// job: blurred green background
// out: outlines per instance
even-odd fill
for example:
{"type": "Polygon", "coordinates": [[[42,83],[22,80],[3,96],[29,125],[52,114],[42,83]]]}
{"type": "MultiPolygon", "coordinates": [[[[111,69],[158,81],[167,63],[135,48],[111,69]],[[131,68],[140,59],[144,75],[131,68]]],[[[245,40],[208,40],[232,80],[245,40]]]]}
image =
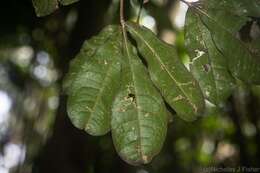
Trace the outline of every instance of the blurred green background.
{"type": "MultiPolygon", "coordinates": [[[[118,23],[118,0],[83,0],[70,6],[62,7],[51,15],[41,18],[37,18],[30,0],[9,0],[1,2],[0,9],[0,173],[122,173],[191,173],[214,172],[208,168],[239,168],[239,166],[260,168],[260,87],[256,86],[250,88],[241,84],[230,98],[228,102],[219,109],[208,103],[208,109],[203,117],[192,123],[188,123],[181,120],[173,114],[172,121],[169,125],[167,140],[160,154],[149,165],[133,167],[127,164],[118,157],[114,149],[110,133],[102,137],[93,137],[72,126],[66,114],[66,96],[61,89],[62,78],[67,71],[69,63],[79,50],[84,40],[88,39],[99,32],[103,26],[112,23],[118,23]]],[[[185,51],[183,29],[186,6],[174,0],[150,0],[144,7],[141,17],[141,23],[150,28],[165,41],[177,46],[182,59],[186,64],[189,59],[185,51]]],[[[138,0],[128,1],[126,12],[130,20],[135,20],[139,9],[138,0]]],[[[218,172],[227,172],[227,169],[219,169],[218,172]]]]}

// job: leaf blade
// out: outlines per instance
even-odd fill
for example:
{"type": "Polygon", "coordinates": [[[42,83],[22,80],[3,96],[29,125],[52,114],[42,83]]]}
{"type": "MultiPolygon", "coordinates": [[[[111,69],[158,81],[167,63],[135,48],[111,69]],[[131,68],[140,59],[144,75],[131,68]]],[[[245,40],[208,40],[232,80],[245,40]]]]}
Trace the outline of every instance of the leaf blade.
{"type": "Polygon", "coordinates": [[[235,85],[235,82],[229,72],[226,64],[225,57],[219,51],[216,47],[207,28],[203,24],[200,20],[200,18],[189,9],[186,16],[185,31],[185,45],[188,51],[188,53],[191,59],[190,67],[192,72],[199,83],[203,92],[204,96],[211,102],[217,105],[226,100],[230,96],[235,85]]]}
{"type": "Polygon", "coordinates": [[[60,0],[60,3],[65,6],[65,5],[69,5],[79,1],[80,0],[60,0]]]}
{"type": "Polygon", "coordinates": [[[233,76],[249,84],[260,84],[260,60],[253,56],[252,54],[242,41],[237,38],[234,33],[232,33],[228,30],[224,26],[219,24],[219,23],[202,11],[200,13],[201,19],[206,27],[208,27],[211,33],[213,40],[217,47],[228,60],[228,65],[229,69],[233,76]]]}
{"type": "Polygon", "coordinates": [[[112,128],[112,135],[115,147],[121,158],[130,164],[136,165],[139,164],[145,164],[151,161],[151,160],[161,149],[166,136],[168,117],[164,103],[160,95],[153,86],[144,67],[134,51],[128,44],[126,57],[122,74],[122,82],[120,91],[115,100],[113,106],[111,126],[112,128]]]}
{"type": "Polygon", "coordinates": [[[58,9],[58,1],[56,0],[32,0],[33,5],[35,9],[36,15],[39,17],[45,16],[50,14],[57,9],[58,9]]]}
{"type": "Polygon", "coordinates": [[[69,5],[78,1],[80,0],[32,0],[33,5],[35,9],[36,14],[38,17],[42,17],[48,15],[52,13],[59,8],[59,4],[64,5],[69,5]]]}
{"type": "Polygon", "coordinates": [[[176,50],[172,47],[160,41],[152,32],[147,29],[143,27],[142,28],[135,24],[128,22],[126,25],[130,33],[137,43],[139,51],[148,63],[148,70],[153,82],[160,91],[163,96],[170,106],[174,108],[174,109],[181,118],[188,121],[192,121],[196,119],[204,110],[204,99],[201,91],[199,86],[197,82],[190,73],[180,61],[177,56],[176,50]]]}
{"type": "Polygon", "coordinates": [[[121,56],[120,49],[121,49],[120,45],[119,28],[114,26],[108,26],[96,37],[84,44],[80,53],[71,65],[70,70],[64,81],[64,89],[69,96],[68,101],[68,106],[67,110],[72,123],[78,128],[83,129],[90,134],[96,136],[103,135],[110,130],[111,108],[113,100],[119,86],[117,81],[120,76],[120,70],[121,66],[119,60],[121,56]]]}

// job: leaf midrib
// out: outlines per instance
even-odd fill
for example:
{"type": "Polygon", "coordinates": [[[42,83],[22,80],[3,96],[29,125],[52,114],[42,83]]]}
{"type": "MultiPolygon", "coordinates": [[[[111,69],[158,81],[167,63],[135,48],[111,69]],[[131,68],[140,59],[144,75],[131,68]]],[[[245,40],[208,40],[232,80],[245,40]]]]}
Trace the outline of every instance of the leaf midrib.
{"type": "MultiPolygon", "coordinates": [[[[131,60],[129,50],[128,43],[129,42],[125,41],[125,45],[128,61],[130,68],[134,85],[133,84],[134,88],[136,97],[135,96],[136,101],[136,105],[140,105],[139,104],[139,100],[137,94],[137,89],[135,83],[136,83],[134,71],[133,66],[131,62],[131,60]]],[[[140,147],[139,153],[141,157],[142,161],[144,156],[142,147],[141,132],[140,115],[141,113],[138,107],[138,106],[136,107],[137,113],[138,129],[138,134],[139,138],[138,143],[140,147]]]]}
{"type": "Polygon", "coordinates": [[[96,98],[93,106],[91,110],[92,110],[89,116],[89,118],[87,118],[85,125],[85,127],[86,129],[90,121],[91,117],[93,117],[93,116],[96,111],[95,111],[98,104],[98,102],[103,94],[104,90],[106,87],[107,86],[106,83],[109,78],[111,69],[113,69],[113,67],[115,66],[111,65],[107,68],[106,73],[106,74],[104,78],[104,82],[102,82],[103,84],[101,88],[99,90],[98,94],[96,98]]]}
{"type": "Polygon", "coordinates": [[[128,27],[132,28],[132,31],[135,32],[136,35],[145,43],[155,56],[156,58],[164,68],[168,74],[176,84],[181,91],[185,96],[190,104],[193,106],[195,106],[192,103],[192,102],[185,91],[184,91],[180,85],[181,85],[171,74],[163,63],[159,56],[153,49],[145,39],[129,25],[127,24],[128,27]]]}
{"type": "MultiPolygon", "coordinates": [[[[110,33],[106,39],[105,38],[104,44],[103,44],[96,48],[94,52],[90,55],[87,57],[91,57],[91,58],[96,55],[99,50],[103,47],[104,47],[105,44],[109,41],[111,37],[114,33],[113,31],[112,33],[110,33]]],[[[79,67],[80,68],[76,73],[75,79],[78,78],[81,73],[79,72],[82,70],[85,63],[89,63],[87,62],[89,61],[85,60],[84,64],[79,67]]],[[[85,125],[85,129],[87,129],[87,126],[92,115],[92,112],[91,112],[89,117],[87,119],[85,125]]],[[[72,84],[70,85],[73,87],[76,81],[77,80],[73,80],[72,84]]],[[[95,102],[94,106],[96,104],[95,102]]]]}
{"type": "MultiPolygon", "coordinates": [[[[227,33],[234,39],[239,42],[240,45],[246,50],[249,55],[250,55],[251,59],[253,59],[252,56],[251,52],[250,52],[243,42],[237,38],[227,29],[219,23],[213,18],[209,16],[206,12],[200,9],[196,8],[196,10],[200,12],[200,13],[208,18],[218,25],[219,27],[227,33]]],[[[200,19],[205,26],[210,30],[204,22],[202,18],[201,20],[201,16],[200,19]]]]}
{"type": "MultiPolygon", "coordinates": [[[[219,93],[217,87],[218,89],[217,85],[218,87],[217,81],[215,76],[216,72],[215,74],[215,68],[214,70],[213,65],[212,63],[210,54],[208,50],[209,50],[207,46],[205,45],[207,45],[204,38],[205,38],[203,35],[203,33],[201,29],[200,24],[198,24],[198,28],[201,35],[201,37],[203,41],[203,46],[207,49],[208,59],[209,63],[211,64],[212,74],[214,82],[215,90],[219,101],[219,93]]],[[[198,19],[202,22],[201,19],[200,20],[199,16],[195,16],[199,18],[198,19]]],[[[202,23],[200,23],[202,24],[204,23],[202,23]]],[[[206,34],[208,34],[207,32],[206,34]]]]}

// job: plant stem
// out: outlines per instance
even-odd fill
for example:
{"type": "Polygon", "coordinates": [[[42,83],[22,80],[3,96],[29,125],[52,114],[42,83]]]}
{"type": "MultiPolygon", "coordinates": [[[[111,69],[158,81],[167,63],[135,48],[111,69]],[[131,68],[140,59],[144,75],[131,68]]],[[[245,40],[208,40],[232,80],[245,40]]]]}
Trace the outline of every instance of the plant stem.
{"type": "Polygon", "coordinates": [[[124,0],[120,0],[120,21],[122,28],[124,25],[124,0]]]}
{"type": "Polygon", "coordinates": [[[125,27],[124,11],[124,0],[120,0],[120,22],[122,29],[123,36],[124,42],[124,43],[127,49],[127,35],[125,27]]]}
{"type": "Polygon", "coordinates": [[[142,10],[144,2],[144,0],[141,0],[141,2],[138,14],[137,23],[139,24],[142,10]]]}

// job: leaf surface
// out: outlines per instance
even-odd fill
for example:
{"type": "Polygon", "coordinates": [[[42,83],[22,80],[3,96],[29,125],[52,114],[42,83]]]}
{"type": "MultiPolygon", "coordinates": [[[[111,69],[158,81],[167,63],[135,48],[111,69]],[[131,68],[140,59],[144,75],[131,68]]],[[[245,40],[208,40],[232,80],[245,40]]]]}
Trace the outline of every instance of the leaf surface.
{"type": "Polygon", "coordinates": [[[51,13],[57,9],[58,9],[58,1],[56,0],[32,0],[34,8],[35,8],[35,11],[38,17],[39,17],[51,14],[51,13]]]}
{"type": "Polygon", "coordinates": [[[63,5],[69,5],[73,3],[80,1],[78,0],[60,0],[60,3],[63,5]]]}
{"type": "MultiPolygon", "coordinates": [[[[190,55],[192,59],[197,56],[193,52],[204,47],[205,50],[208,50],[207,45],[211,46],[216,49],[219,55],[210,55],[210,52],[206,52],[204,56],[209,56],[210,59],[218,59],[221,53],[226,62],[222,61],[222,67],[226,68],[224,64],[225,62],[227,65],[228,70],[232,75],[232,76],[249,84],[259,84],[260,80],[259,71],[260,73],[259,58],[255,57],[240,39],[238,33],[243,26],[250,20],[249,16],[258,16],[256,9],[259,9],[259,2],[254,0],[228,0],[230,1],[222,0],[217,1],[213,0],[202,1],[200,5],[190,3],[190,7],[186,21],[187,25],[189,21],[196,20],[192,29],[188,26],[186,26],[187,30],[186,43],[190,55]],[[208,37],[203,36],[204,31],[209,31],[208,37]],[[211,37],[213,44],[209,44],[208,41],[211,37]],[[193,34],[193,28],[197,34],[202,33],[199,35],[193,34]],[[197,37],[197,41],[193,38],[197,37]]],[[[201,73],[197,73],[199,76],[202,80],[200,83],[204,91],[204,95],[210,89],[208,84],[201,84],[206,81],[205,74],[201,73]]],[[[222,74],[222,77],[227,79],[227,75],[222,74]]],[[[222,80],[227,84],[228,80],[222,80]]]]}
{"type": "Polygon", "coordinates": [[[145,28],[130,22],[126,24],[128,30],[137,43],[139,52],[140,52],[147,62],[150,75],[153,82],[160,91],[163,96],[168,103],[177,113],[182,119],[189,121],[195,120],[204,110],[204,98],[201,90],[197,82],[189,71],[185,67],[181,62],[178,57],[175,48],[161,41],[149,30],[145,28]]]}
{"type": "Polygon", "coordinates": [[[258,0],[241,0],[241,4],[245,7],[244,14],[245,12],[248,16],[259,17],[260,17],[260,1],[258,0]]]}
{"type": "Polygon", "coordinates": [[[113,105],[111,128],[112,126],[112,135],[115,147],[122,159],[131,164],[135,165],[148,163],[161,149],[165,139],[167,129],[168,115],[163,100],[151,81],[145,68],[137,55],[136,50],[135,51],[129,42],[126,47],[122,69],[121,87],[113,105]]]}
{"type": "Polygon", "coordinates": [[[214,43],[208,30],[200,20],[200,18],[189,9],[187,13],[187,17],[185,25],[185,45],[188,51],[191,61],[190,65],[191,71],[199,83],[203,92],[204,96],[211,102],[217,105],[226,100],[231,94],[234,87],[234,80],[230,74],[227,66],[225,57],[219,51],[216,47],[214,43]]]}
{"type": "Polygon", "coordinates": [[[231,32],[227,29],[226,29],[224,25],[219,24],[219,23],[204,12],[200,10],[200,13],[201,19],[207,28],[209,29],[212,36],[214,42],[216,46],[227,59],[228,67],[233,76],[249,84],[260,84],[260,62],[259,58],[255,57],[246,46],[242,41],[237,38],[236,34],[231,32]]]}
{"type": "Polygon", "coordinates": [[[122,55],[121,52],[119,28],[115,26],[108,26],[97,36],[88,41],[85,42],[78,56],[71,63],[69,72],[66,77],[63,84],[64,89],[69,96],[67,108],[70,119],[75,126],[81,129],[85,129],[90,135],[102,135],[106,133],[110,130],[111,110],[112,103],[119,86],[118,80],[120,77],[120,59],[122,55]]]}
{"type": "Polygon", "coordinates": [[[32,0],[33,5],[35,9],[35,11],[38,17],[40,17],[48,15],[55,11],[55,10],[59,8],[59,3],[63,5],[69,5],[78,1],[79,0],[32,0]]]}
{"type": "MultiPolygon", "coordinates": [[[[201,2],[204,10],[205,10],[208,12],[212,9],[219,9],[219,12],[216,11],[217,16],[218,15],[222,13],[222,15],[224,10],[226,14],[227,13],[232,14],[231,18],[232,17],[236,16],[239,17],[249,17],[247,16],[255,17],[259,17],[260,13],[259,9],[260,7],[260,1],[258,0],[217,0],[219,1],[213,0],[207,0],[201,2]]],[[[232,23],[237,23],[234,20],[232,23]]],[[[240,22],[238,21],[237,21],[238,24],[240,22]]],[[[214,16],[215,15],[211,16],[214,17],[214,16]]],[[[228,17],[230,16],[225,16],[228,17]]]]}

